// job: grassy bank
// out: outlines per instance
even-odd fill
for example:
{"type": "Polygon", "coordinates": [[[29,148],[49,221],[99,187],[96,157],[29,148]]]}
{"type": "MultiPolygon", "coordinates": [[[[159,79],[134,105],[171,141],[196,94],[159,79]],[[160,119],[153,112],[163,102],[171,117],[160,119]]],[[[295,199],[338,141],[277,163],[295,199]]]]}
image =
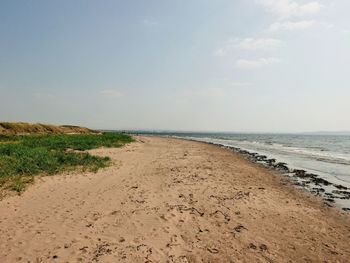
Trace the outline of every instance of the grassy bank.
{"type": "Polygon", "coordinates": [[[103,157],[95,156],[83,151],[101,147],[119,147],[132,141],[131,137],[127,135],[116,133],[104,133],[102,134],[81,134],[69,135],[65,134],[55,135],[26,135],[20,136],[16,135],[6,136],[0,136],[0,189],[11,189],[19,192],[23,190],[26,184],[33,181],[33,176],[41,174],[55,174],[64,171],[78,169],[93,171],[97,171],[99,168],[106,167],[110,161],[108,157],[103,157]]]}
{"type": "Polygon", "coordinates": [[[84,127],[69,125],[62,125],[60,126],[48,124],[35,123],[17,122],[0,122],[0,135],[17,135],[50,134],[90,134],[97,132],[84,127]]]}

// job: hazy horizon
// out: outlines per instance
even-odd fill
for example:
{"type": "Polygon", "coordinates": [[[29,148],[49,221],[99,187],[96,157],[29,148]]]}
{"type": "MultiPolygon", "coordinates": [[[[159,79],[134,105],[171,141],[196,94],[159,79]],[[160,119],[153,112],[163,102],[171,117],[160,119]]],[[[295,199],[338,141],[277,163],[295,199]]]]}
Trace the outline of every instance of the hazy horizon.
{"type": "Polygon", "coordinates": [[[228,134],[285,134],[306,135],[343,135],[347,136],[350,135],[350,131],[342,130],[344,131],[305,131],[283,132],[274,131],[276,132],[266,131],[239,131],[209,130],[177,130],[155,129],[102,129],[96,128],[96,130],[103,131],[120,131],[133,132],[138,133],[136,132],[155,133],[196,133],[201,134],[199,133],[207,134],[205,133],[211,134],[209,133],[228,134]]]}
{"type": "Polygon", "coordinates": [[[350,7],[350,2],[345,0],[248,0],[132,1],[21,1],[14,0],[0,2],[0,90],[1,94],[0,121],[20,121],[79,125],[99,129],[138,130],[155,130],[294,133],[317,132],[350,132],[350,95],[348,66],[350,61],[350,18],[347,13],[350,7]]]}

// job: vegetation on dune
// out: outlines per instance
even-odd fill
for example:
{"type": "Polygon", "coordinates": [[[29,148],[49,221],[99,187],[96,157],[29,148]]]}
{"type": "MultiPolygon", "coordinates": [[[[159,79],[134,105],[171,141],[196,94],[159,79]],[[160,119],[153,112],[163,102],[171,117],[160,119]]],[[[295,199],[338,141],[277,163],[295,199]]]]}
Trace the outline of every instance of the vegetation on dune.
{"type": "Polygon", "coordinates": [[[118,133],[104,133],[102,134],[79,134],[69,135],[65,134],[57,135],[26,135],[20,136],[16,135],[0,136],[0,188],[8,188],[19,192],[23,190],[26,184],[33,181],[33,176],[40,174],[53,174],[68,170],[79,168],[85,170],[96,171],[100,168],[105,167],[109,164],[110,160],[108,157],[103,157],[95,156],[83,151],[101,147],[119,147],[134,140],[130,136],[118,133]]]}
{"type": "Polygon", "coordinates": [[[0,122],[0,135],[9,135],[32,134],[84,134],[97,133],[90,129],[83,127],[69,125],[55,126],[57,125],[42,124],[38,123],[34,124],[22,122],[0,122]]]}

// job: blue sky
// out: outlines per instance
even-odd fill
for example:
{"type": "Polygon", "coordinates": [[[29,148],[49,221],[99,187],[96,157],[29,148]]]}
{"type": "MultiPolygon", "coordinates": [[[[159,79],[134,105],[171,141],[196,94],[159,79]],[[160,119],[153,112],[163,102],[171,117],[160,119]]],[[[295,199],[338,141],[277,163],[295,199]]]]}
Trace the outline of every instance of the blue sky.
{"type": "Polygon", "coordinates": [[[349,72],[350,52],[350,2],[345,0],[230,0],[88,1],[20,1],[13,0],[0,2],[0,119],[4,121],[22,121],[85,125],[93,128],[116,129],[159,129],[215,131],[263,131],[280,132],[350,130],[350,76],[349,72]]]}

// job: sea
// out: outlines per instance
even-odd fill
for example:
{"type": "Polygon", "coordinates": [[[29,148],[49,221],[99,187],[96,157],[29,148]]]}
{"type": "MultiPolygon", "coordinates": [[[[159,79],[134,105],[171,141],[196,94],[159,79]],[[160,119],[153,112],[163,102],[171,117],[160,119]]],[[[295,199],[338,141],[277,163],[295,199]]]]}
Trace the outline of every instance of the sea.
{"type": "MultiPolygon", "coordinates": [[[[335,185],[341,185],[350,189],[350,135],[336,135],[304,134],[259,134],[237,133],[204,133],[182,132],[151,132],[151,134],[181,138],[211,143],[226,147],[232,147],[247,151],[251,153],[256,153],[286,164],[289,169],[299,169],[316,175],[320,178],[322,178],[335,185]]],[[[340,200],[336,201],[346,207],[350,207],[349,201],[340,200]]],[[[334,192],[338,190],[333,188],[328,191],[334,192]]]]}

